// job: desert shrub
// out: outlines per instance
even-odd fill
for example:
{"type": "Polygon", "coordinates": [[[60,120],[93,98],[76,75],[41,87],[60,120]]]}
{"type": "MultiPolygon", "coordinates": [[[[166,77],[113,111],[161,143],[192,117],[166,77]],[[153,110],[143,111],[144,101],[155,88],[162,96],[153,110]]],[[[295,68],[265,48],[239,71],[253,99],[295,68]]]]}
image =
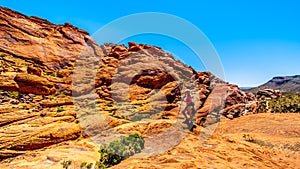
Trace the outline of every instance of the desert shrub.
{"type": "Polygon", "coordinates": [[[39,64],[35,64],[32,66],[39,68],[42,66],[39,64]]]}
{"type": "Polygon", "coordinates": [[[129,120],[133,121],[133,122],[137,121],[141,121],[142,119],[146,119],[152,117],[150,115],[144,114],[145,115],[137,113],[135,114],[133,114],[130,118],[129,116],[129,120]]]}
{"type": "Polygon", "coordinates": [[[6,57],[6,54],[2,53],[1,55],[0,53],[0,57],[6,57]]]}
{"type": "Polygon", "coordinates": [[[55,77],[56,77],[56,73],[52,72],[45,72],[44,75],[55,77]]]}
{"type": "Polygon", "coordinates": [[[101,162],[97,161],[95,167],[95,169],[106,169],[106,166],[101,162]]]}
{"type": "MultiPolygon", "coordinates": [[[[118,164],[123,160],[127,158],[128,158],[136,153],[140,153],[144,147],[145,142],[143,137],[137,134],[132,134],[126,137],[122,136],[120,140],[111,142],[107,145],[101,145],[99,150],[100,156],[99,161],[96,161],[94,168],[95,169],[105,169],[114,165],[118,164]]],[[[82,162],[80,165],[80,169],[92,169],[94,163],[92,163],[82,162]]],[[[60,164],[62,165],[64,169],[68,169],[70,166],[72,162],[71,160],[65,160],[60,164]]]]}
{"type": "Polygon", "coordinates": [[[284,148],[287,148],[293,151],[300,151],[300,142],[298,142],[294,145],[286,144],[285,143],[284,148]]]}
{"type": "Polygon", "coordinates": [[[271,148],[275,146],[269,142],[257,139],[254,139],[254,142],[252,142],[261,146],[267,147],[271,147],[271,148]]]}
{"type": "Polygon", "coordinates": [[[71,160],[65,160],[60,164],[62,165],[64,169],[68,169],[72,162],[71,160]]]}
{"type": "Polygon", "coordinates": [[[19,96],[19,92],[17,91],[12,91],[11,93],[10,91],[10,96],[13,98],[17,98],[19,96]]]}
{"type": "Polygon", "coordinates": [[[254,138],[250,135],[248,134],[244,134],[243,136],[244,140],[250,142],[254,142],[254,138]]]}
{"type": "Polygon", "coordinates": [[[71,94],[69,92],[64,90],[64,91],[61,92],[62,95],[67,96],[71,94]]]}
{"type": "Polygon", "coordinates": [[[80,164],[80,168],[82,169],[86,167],[87,163],[88,162],[83,162],[80,164]]]}
{"type": "Polygon", "coordinates": [[[300,113],[300,96],[299,94],[295,94],[293,95],[289,95],[285,97],[282,97],[274,99],[264,100],[259,102],[258,105],[257,112],[263,112],[282,113],[300,113]],[[268,107],[267,105],[268,103],[268,107]]]}
{"type": "Polygon", "coordinates": [[[126,137],[122,137],[120,141],[113,141],[111,142],[107,145],[101,146],[99,151],[100,155],[100,157],[99,162],[95,165],[103,168],[103,166],[108,167],[118,164],[123,160],[135,154],[136,153],[140,153],[141,151],[144,147],[144,142],[145,144],[144,138],[140,136],[137,134],[133,134],[126,137]]]}
{"type": "Polygon", "coordinates": [[[53,95],[56,97],[57,96],[66,96],[71,95],[70,92],[63,90],[65,91],[60,92],[62,93],[57,92],[53,95]]]}
{"type": "Polygon", "coordinates": [[[107,107],[113,107],[113,104],[109,103],[108,105],[107,103],[107,107]]]}
{"type": "MultiPolygon", "coordinates": [[[[123,115],[118,114],[115,110],[109,110],[108,112],[112,118],[113,117],[119,119],[125,119],[127,118],[123,115]]],[[[91,108],[93,108],[92,106],[91,108]]],[[[94,106],[94,108],[95,108],[95,107],[94,106]]]]}
{"type": "Polygon", "coordinates": [[[90,163],[86,165],[86,167],[87,169],[91,169],[93,165],[93,163],[90,163]]]}
{"type": "Polygon", "coordinates": [[[273,148],[271,147],[274,147],[274,145],[270,143],[259,139],[255,139],[254,137],[249,134],[244,134],[243,137],[245,141],[257,144],[261,146],[269,147],[273,148]]]}
{"type": "Polygon", "coordinates": [[[58,107],[57,110],[58,114],[60,112],[62,112],[66,110],[62,107],[58,107]]]}
{"type": "Polygon", "coordinates": [[[293,147],[292,150],[296,151],[300,151],[300,142],[296,143],[293,147]]]}

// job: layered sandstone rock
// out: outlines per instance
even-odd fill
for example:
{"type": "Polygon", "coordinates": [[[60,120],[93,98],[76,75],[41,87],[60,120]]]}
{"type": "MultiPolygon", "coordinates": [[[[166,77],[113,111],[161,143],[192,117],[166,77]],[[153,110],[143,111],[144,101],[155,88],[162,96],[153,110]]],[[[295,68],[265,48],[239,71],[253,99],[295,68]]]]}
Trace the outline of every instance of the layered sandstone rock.
{"type": "Polygon", "coordinates": [[[182,114],[185,105],[182,101],[184,92],[189,89],[194,97],[197,121],[204,122],[202,118],[213,117],[205,125],[210,125],[219,121],[221,115],[239,117],[243,111],[231,106],[251,104],[255,100],[253,96],[240,91],[238,87],[224,82],[208,72],[199,72],[177,60],[169,53],[164,52],[161,48],[144,44],[129,43],[127,48],[125,45],[107,44],[99,47],[85,31],[79,29],[69,24],[57,25],[36,17],[29,17],[5,8],[0,7],[0,90],[0,134],[0,160],[26,153],[26,151],[48,147],[71,140],[95,136],[100,132],[114,129],[119,132],[125,134],[136,131],[149,137],[162,133],[173,125],[180,123],[185,120],[182,114]],[[140,125],[135,121],[142,121],[147,121],[140,125]]]}
{"type": "MultiPolygon", "coordinates": [[[[52,69],[59,69],[74,64],[76,59],[82,52],[84,47],[87,46],[92,49],[97,46],[93,40],[88,35],[88,33],[75,27],[70,24],[66,23],[63,25],[56,25],[42,19],[35,17],[29,17],[8,9],[1,7],[0,34],[2,38],[0,39],[1,43],[0,49],[1,51],[23,59],[28,59],[52,69]]],[[[101,51],[95,48],[94,52],[97,54],[101,51]]]]}

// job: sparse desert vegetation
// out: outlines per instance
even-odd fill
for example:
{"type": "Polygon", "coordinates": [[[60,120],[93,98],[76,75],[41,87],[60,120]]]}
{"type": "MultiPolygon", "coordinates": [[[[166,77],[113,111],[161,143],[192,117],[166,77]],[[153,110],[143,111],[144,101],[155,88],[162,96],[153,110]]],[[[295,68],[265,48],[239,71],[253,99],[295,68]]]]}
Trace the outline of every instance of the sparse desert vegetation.
{"type": "MultiPolygon", "coordinates": [[[[126,137],[125,136],[121,137],[121,140],[116,140],[111,142],[107,145],[101,145],[99,151],[100,156],[99,160],[95,162],[95,169],[104,169],[118,164],[122,161],[137,153],[140,153],[144,148],[145,141],[143,137],[137,134],[132,134],[126,137]]],[[[90,169],[94,165],[93,163],[81,162],[80,167],[82,169],[90,169]]],[[[68,164],[72,164],[67,162],[69,161],[63,161],[62,163],[63,167],[68,166],[68,164]]]]}
{"type": "Polygon", "coordinates": [[[298,94],[289,94],[289,95],[274,99],[260,100],[258,103],[258,107],[257,112],[262,112],[281,113],[300,113],[300,95],[298,94]]]}

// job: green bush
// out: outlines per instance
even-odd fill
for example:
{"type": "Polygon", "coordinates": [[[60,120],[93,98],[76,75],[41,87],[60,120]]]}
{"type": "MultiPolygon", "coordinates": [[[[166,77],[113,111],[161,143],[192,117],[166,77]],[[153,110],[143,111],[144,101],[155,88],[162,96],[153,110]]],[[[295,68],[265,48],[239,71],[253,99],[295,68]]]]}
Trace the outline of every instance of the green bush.
{"type": "Polygon", "coordinates": [[[93,165],[93,163],[89,163],[89,164],[86,162],[82,162],[80,165],[80,169],[91,169],[93,165]]]}
{"type": "Polygon", "coordinates": [[[58,114],[60,112],[62,112],[66,110],[62,107],[58,107],[57,110],[58,114]]]}
{"type": "Polygon", "coordinates": [[[10,96],[13,98],[17,98],[19,96],[19,92],[17,91],[12,91],[11,93],[10,91],[10,96]]]}
{"type": "Polygon", "coordinates": [[[68,169],[72,162],[71,160],[65,160],[60,164],[62,165],[64,169],[68,169]]]}
{"type": "Polygon", "coordinates": [[[66,96],[71,95],[69,92],[64,90],[65,91],[60,92],[62,93],[57,92],[53,95],[56,97],[57,96],[66,96]]]}
{"type": "Polygon", "coordinates": [[[107,107],[113,107],[113,105],[114,104],[111,103],[107,104],[107,107]]]}
{"type": "Polygon", "coordinates": [[[109,167],[118,164],[123,160],[135,154],[136,153],[140,153],[144,147],[144,142],[145,144],[144,138],[140,136],[137,134],[133,134],[126,137],[122,137],[120,141],[113,141],[111,142],[107,145],[101,146],[99,151],[100,155],[100,158],[98,163],[100,166],[105,165],[103,166],[109,167]]]}
{"type": "Polygon", "coordinates": [[[300,95],[298,94],[293,94],[295,95],[290,95],[285,97],[281,97],[276,99],[264,100],[259,102],[258,105],[257,111],[258,113],[263,112],[282,113],[300,113],[300,95]]]}
{"type": "Polygon", "coordinates": [[[67,96],[71,94],[69,92],[64,90],[64,91],[61,92],[62,95],[67,96]]]}
{"type": "Polygon", "coordinates": [[[52,72],[47,72],[43,74],[45,75],[55,77],[56,77],[56,73],[52,72]]]}
{"type": "MultiPolygon", "coordinates": [[[[105,169],[108,167],[119,164],[124,159],[128,158],[136,153],[140,153],[144,147],[145,141],[143,137],[137,134],[132,134],[127,137],[123,137],[118,141],[113,141],[111,142],[107,145],[101,145],[99,150],[100,156],[99,161],[96,161],[94,168],[95,169],[105,169]]],[[[93,167],[93,163],[82,162],[80,165],[80,169],[92,169],[93,167]]],[[[66,162],[65,160],[60,164],[62,164],[64,169],[68,169],[72,162],[71,160],[67,160],[66,162]]]]}
{"type": "Polygon", "coordinates": [[[86,167],[87,163],[88,162],[82,162],[80,165],[80,167],[81,169],[86,167]]]}
{"type": "Polygon", "coordinates": [[[101,162],[97,161],[95,167],[95,169],[106,169],[106,166],[101,162]]]}
{"type": "Polygon", "coordinates": [[[86,167],[87,169],[91,169],[93,165],[93,163],[90,163],[86,165],[86,167]]]}

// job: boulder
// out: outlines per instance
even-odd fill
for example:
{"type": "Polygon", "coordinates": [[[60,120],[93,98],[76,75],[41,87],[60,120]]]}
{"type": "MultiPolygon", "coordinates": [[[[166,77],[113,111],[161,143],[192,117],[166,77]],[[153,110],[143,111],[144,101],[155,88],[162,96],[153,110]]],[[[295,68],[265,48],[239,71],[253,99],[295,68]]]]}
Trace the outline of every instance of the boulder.
{"type": "Polygon", "coordinates": [[[19,92],[24,93],[30,93],[43,95],[47,95],[54,94],[55,92],[54,84],[53,83],[48,81],[46,78],[40,77],[36,75],[24,74],[17,74],[14,80],[18,85],[19,87],[19,92]]]}
{"type": "Polygon", "coordinates": [[[14,80],[15,75],[14,74],[8,75],[4,75],[0,74],[0,89],[2,89],[8,91],[17,91],[19,87],[17,83],[14,80]]]}

